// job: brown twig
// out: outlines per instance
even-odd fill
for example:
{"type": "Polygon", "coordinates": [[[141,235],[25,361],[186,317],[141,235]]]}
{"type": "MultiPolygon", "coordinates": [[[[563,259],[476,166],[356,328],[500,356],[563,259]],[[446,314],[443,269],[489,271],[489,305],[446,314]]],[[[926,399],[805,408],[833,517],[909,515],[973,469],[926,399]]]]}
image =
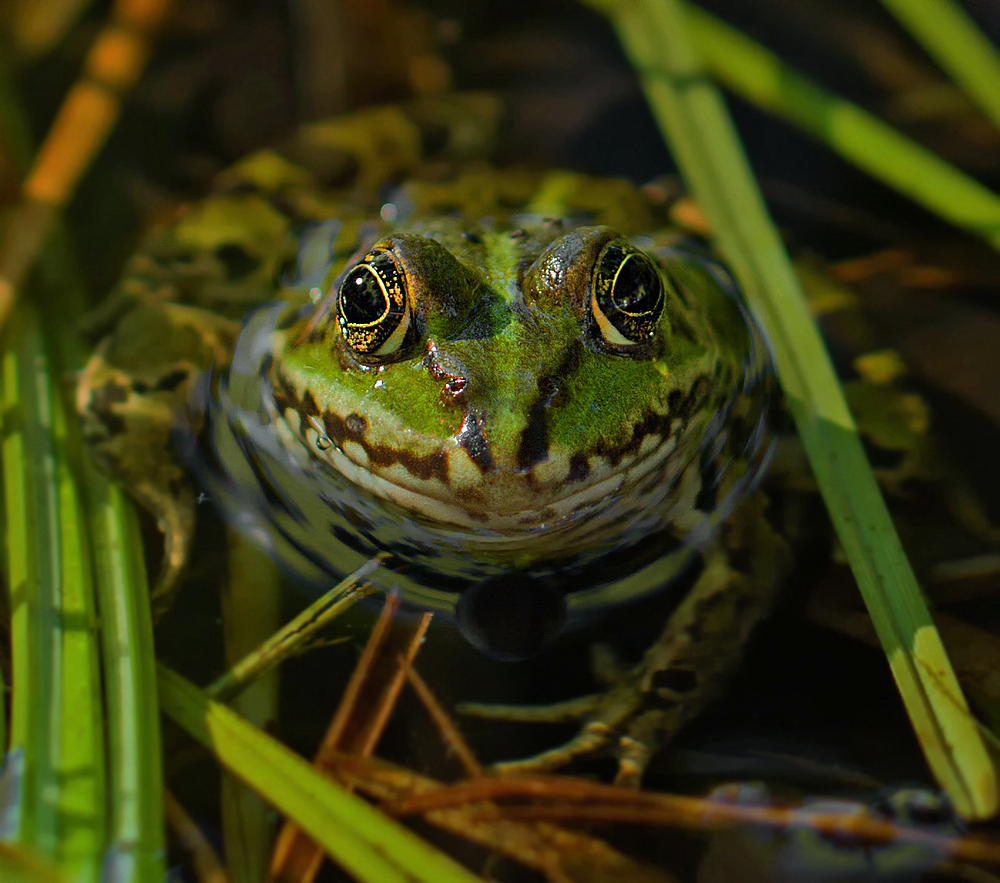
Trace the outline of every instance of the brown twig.
{"type": "Polygon", "coordinates": [[[445,711],[428,685],[415,669],[400,656],[400,663],[405,666],[405,674],[408,681],[458,760],[471,778],[477,778],[484,775],[483,768],[455,724],[445,711]]]}
{"type": "Polygon", "coordinates": [[[108,136],[119,114],[123,96],[132,88],[143,70],[149,53],[151,38],[172,6],[172,0],[117,0],[110,19],[95,41],[86,58],[81,76],[69,91],[35,160],[22,185],[20,201],[10,210],[0,248],[0,324],[1,328],[15,302],[25,275],[37,258],[57,211],[66,205],[79,181],[108,136]]]}
{"type": "Polygon", "coordinates": [[[169,790],[164,789],[163,799],[165,820],[182,851],[190,856],[192,869],[199,883],[228,883],[228,875],[216,852],[186,811],[169,790]]]}
{"type": "Polygon", "coordinates": [[[644,824],[702,831],[742,824],[764,825],[777,828],[807,826],[825,835],[858,838],[872,845],[904,842],[924,845],[954,859],[1000,863],[1000,843],[977,838],[949,837],[859,814],[817,813],[807,808],[738,805],[704,798],[631,790],[564,776],[496,776],[426,790],[383,804],[383,810],[395,816],[422,814],[476,805],[475,819],[578,821],[608,824],[644,824]],[[543,800],[549,803],[515,807],[499,807],[493,802],[501,799],[543,800]]]}
{"type": "MultiPolygon", "coordinates": [[[[552,883],[578,883],[585,880],[614,880],[618,883],[671,883],[674,879],[668,871],[640,863],[617,851],[601,839],[546,822],[526,822],[501,817],[500,808],[486,800],[471,804],[430,810],[422,816],[427,822],[443,830],[502,855],[543,874],[552,883]]],[[[434,780],[375,758],[366,759],[341,754],[330,766],[340,780],[370,797],[399,805],[408,799],[417,800],[424,794],[451,789],[434,780]]],[[[490,776],[481,781],[493,781],[490,776]]]]}
{"type": "MultiPolygon", "coordinates": [[[[382,734],[405,682],[405,670],[416,656],[432,616],[428,612],[417,622],[395,620],[395,614],[399,605],[398,595],[390,594],[348,684],[340,703],[314,759],[315,766],[326,769],[331,758],[347,753],[361,757],[369,757],[382,734]],[[403,656],[403,665],[396,658],[403,656]]],[[[286,822],[279,835],[272,855],[271,880],[307,883],[314,879],[325,858],[325,853],[292,823],[286,822]]]]}

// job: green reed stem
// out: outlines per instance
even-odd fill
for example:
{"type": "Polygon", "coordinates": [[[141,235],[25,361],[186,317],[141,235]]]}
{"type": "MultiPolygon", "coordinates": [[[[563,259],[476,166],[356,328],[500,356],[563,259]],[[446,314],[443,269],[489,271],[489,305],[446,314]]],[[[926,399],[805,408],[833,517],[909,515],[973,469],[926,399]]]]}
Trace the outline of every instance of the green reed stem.
{"type": "MultiPolygon", "coordinates": [[[[817,138],[844,159],[953,224],[985,239],[995,248],[1000,248],[1000,196],[851,102],[832,93],[780,60],[776,55],[703,10],[685,2],[690,35],[705,66],[722,84],[758,107],[783,118],[817,138]]],[[[900,0],[904,3],[920,4],[926,0],[900,0]]]]}
{"type": "Polygon", "coordinates": [[[3,362],[3,464],[6,512],[7,583],[10,593],[13,680],[10,753],[22,770],[15,836],[17,842],[60,864],[75,881],[100,880],[106,835],[103,712],[93,590],[81,499],[67,455],[65,415],[52,387],[52,373],[34,310],[25,305],[13,315],[3,362]]]}
{"type": "MultiPolygon", "coordinates": [[[[132,505],[85,461],[67,378],[81,363],[82,347],[74,326],[82,311],[82,292],[65,232],[58,228],[38,272],[38,291],[46,321],[41,324],[33,306],[19,308],[5,337],[3,453],[8,583],[11,589],[13,669],[12,708],[17,708],[7,763],[22,767],[25,778],[15,816],[18,840],[57,860],[72,881],[110,878],[159,883],[165,876],[160,771],[159,722],[143,551],[132,505]]],[[[30,135],[8,80],[0,76],[0,126],[10,162],[24,171],[30,159],[30,135]]]]}
{"type": "Polygon", "coordinates": [[[956,0],[882,0],[883,5],[891,11],[940,66],[999,128],[1000,126],[1000,55],[956,0]]]}

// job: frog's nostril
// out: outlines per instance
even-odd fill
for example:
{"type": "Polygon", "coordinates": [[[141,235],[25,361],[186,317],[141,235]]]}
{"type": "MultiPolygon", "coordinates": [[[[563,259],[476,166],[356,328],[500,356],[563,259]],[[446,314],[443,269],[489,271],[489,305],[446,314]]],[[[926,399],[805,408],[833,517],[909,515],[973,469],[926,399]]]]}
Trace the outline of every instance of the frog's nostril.
{"type": "Polygon", "coordinates": [[[546,582],[516,571],[504,575],[485,579],[473,585],[462,594],[457,606],[457,619],[462,634],[471,644],[488,656],[505,661],[520,661],[536,655],[558,636],[566,620],[566,604],[562,593],[546,582]]]}

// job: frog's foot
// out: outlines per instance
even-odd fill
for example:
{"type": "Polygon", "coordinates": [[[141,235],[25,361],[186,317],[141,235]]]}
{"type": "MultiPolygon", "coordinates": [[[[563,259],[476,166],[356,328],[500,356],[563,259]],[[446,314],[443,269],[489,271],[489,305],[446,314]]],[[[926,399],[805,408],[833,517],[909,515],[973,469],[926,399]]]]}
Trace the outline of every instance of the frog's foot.
{"type": "Polygon", "coordinates": [[[142,506],[156,516],[158,527],[164,537],[164,546],[159,573],[151,587],[150,600],[154,623],[169,609],[180,583],[180,579],[188,559],[194,532],[196,502],[190,485],[185,484],[176,489],[176,493],[164,494],[157,488],[135,489],[134,494],[142,506]]]}
{"type": "Polygon", "coordinates": [[[102,469],[154,517],[165,538],[162,568],[153,586],[154,612],[161,612],[167,607],[187,559],[194,528],[195,499],[191,481],[175,450],[172,438],[187,402],[191,382],[209,365],[228,361],[231,344],[238,331],[238,324],[190,307],[166,304],[136,306],[120,324],[114,335],[104,340],[81,372],[77,390],[77,410],[81,417],[84,437],[102,469]]]}
{"type": "Polygon", "coordinates": [[[704,569],[641,661],[625,673],[606,693],[534,709],[505,706],[462,706],[462,711],[506,720],[552,722],[581,719],[581,730],[568,743],[529,758],[494,765],[502,773],[533,773],[557,769],[580,757],[608,751],[618,759],[617,784],[637,787],[650,758],[720,692],[729,673],[737,666],[753,626],[768,613],[788,565],[788,551],[783,541],[763,518],[764,497],[748,500],[704,554],[704,569]]]}

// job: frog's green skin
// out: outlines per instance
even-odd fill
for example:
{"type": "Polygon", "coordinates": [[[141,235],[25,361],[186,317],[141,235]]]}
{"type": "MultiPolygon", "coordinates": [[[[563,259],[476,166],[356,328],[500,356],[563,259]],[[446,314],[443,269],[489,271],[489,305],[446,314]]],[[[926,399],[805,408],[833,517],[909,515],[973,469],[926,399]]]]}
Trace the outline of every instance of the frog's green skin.
{"type": "Polygon", "coordinates": [[[533,762],[548,767],[617,739],[624,780],[637,779],[649,754],[704,704],[737,658],[750,627],[766,611],[787,560],[754,494],[710,541],[711,529],[750,487],[760,465],[770,378],[765,345],[712,263],[683,249],[657,206],[631,185],[565,172],[500,171],[470,160],[482,147],[462,120],[492,112],[475,98],[470,107],[369,111],[306,131],[288,151],[255,155],[222,176],[218,192],[161,234],[134,260],[112,303],[123,318],[84,371],[78,399],[89,437],[106,465],[159,519],[169,540],[164,580],[172,582],[183,563],[193,521],[194,496],[169,445],[200,369],[227,365],[237,317],[251,302],[269,299],[282,267],[281,305],[253,312],[238,343],[228,378],[194,390],[204,424],[199,449],[223,468],[204,469],[208,493],[296,573],[348,573],[376,551],[388,551],[403,568],[380,578],[416,603],[447,611],[455,606],[453,586],[513,574],[527,581],[571,580],[570,613],[628,599],[665,584],[702,545],[705,568],[640,665],[616,679],[606,695],[572,706],[587,721],[578,740],[533,762]],[[430,161],[418,147],[431,132],[441,143],[430,161]]]}

